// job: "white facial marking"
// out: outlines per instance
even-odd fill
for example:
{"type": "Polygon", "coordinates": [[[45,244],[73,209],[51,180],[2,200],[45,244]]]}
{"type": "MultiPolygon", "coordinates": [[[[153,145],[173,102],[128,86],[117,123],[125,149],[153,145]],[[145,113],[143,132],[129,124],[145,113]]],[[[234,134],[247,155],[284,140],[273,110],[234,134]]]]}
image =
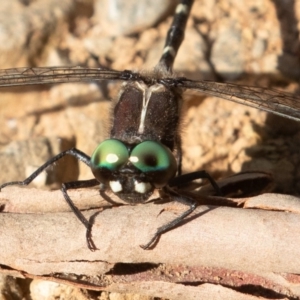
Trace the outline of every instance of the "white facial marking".
{"type": "Polygon", "coordinates": [[[117,162],[119,158],[118,157],[116,154],[110,153],[112,154],[108,154],[106,157],[106,161],[109,163],[113,163],[117,162]]]}
{"type": "Polygon", "coordinates": [[[120,182],[118,181],[110,181],[109,183],[111,190],[115,193],[122,191],[122,186],[120,182]]]}
{"type": "Polygon", "coordinates": [[[176,10],[176,14],[182,14],[180,13],[187,14],[189,10],[188,6],[183,4],[179,4],[178,6],[177,4],[176,10]]]}
{"type": "Polygon", "coordinates": [[[151,185],[149,183],[143,182],[139,182],[135,181],[134,186],[135,184],[135,191],[139,193],[143,194],[147,192],[151,189],[151,185]]]}

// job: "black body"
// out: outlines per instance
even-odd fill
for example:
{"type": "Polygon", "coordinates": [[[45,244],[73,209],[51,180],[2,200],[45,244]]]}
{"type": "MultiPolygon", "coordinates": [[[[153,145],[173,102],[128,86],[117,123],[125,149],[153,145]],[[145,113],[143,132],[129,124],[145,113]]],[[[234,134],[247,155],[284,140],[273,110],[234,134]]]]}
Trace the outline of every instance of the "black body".
{"type": "Polygon", "coordinates": [[[178,130],[181,104],[182,100],[180,91],[173,88],[166,87],[162,84],[148,85],[135,82],[130,82],[123,87],[118,100],[114,108],[113,113],[114,117],[110,137],[126,142],[130,144],[135,144],[147,140],[151,140],[158,141],[165,145],[172,151],[177,147],[176,142],[178,139],[178,130]],[[149,102],[146,108],[146,112],[143,129],[140,128],[141,114],[143,107],[143,94],[150,94],[149,102]]]}

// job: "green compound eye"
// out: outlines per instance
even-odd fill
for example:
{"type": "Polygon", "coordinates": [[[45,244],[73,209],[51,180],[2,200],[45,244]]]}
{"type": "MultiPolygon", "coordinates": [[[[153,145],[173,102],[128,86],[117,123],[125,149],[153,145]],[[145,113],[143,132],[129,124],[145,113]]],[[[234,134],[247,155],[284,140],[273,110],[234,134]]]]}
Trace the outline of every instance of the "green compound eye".
{"type": "Polygon", "coordinates": [[[133,165],[141,171],[145,173],[150,173],[157,172],[157,177],[153,182],[159,184],[163,183],[164,184],[171,178],[175,175],[177,167],[176,161],[171,151],[166,147],[160,143],[151,141],[145,141],[135,147],[132,151],[130,155],[129,159],[133,165]]]}
{"type": "Polygon", "coordinates": [[[104,168],[113,171],[117,170],[121,166],[127,162],[129,157],[128,151],[125,145],[119,140],[110,139],[102,142],[96,149],[91,157],[91,161],[95,169],[96,168],[104,168]]]}

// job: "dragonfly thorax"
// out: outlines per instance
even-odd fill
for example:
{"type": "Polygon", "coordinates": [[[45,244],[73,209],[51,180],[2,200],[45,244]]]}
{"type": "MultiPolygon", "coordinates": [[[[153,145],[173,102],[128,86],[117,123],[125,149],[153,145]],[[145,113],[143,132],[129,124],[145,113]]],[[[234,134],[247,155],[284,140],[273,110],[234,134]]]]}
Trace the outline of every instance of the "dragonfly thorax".
{"type": "Polygon", "coordinates": [[[133,144],[139,141],[151,140],[160,142],[172,151],[176,148],[176,142],[178,135],[178,131],[180,116],[180,111],[182,99],[179,91],[161,84],[148,84],[142,82],[131,82],[124,84],[115,105],[113,109],[113,119],[110,138],[121,140],[129,144],[133,144]]]}

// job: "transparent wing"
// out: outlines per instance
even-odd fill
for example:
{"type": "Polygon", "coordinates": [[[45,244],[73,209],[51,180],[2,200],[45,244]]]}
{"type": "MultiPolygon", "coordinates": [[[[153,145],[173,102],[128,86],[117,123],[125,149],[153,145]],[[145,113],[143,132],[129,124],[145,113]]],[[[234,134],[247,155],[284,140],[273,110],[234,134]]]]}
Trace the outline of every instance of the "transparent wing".
{"type": "Polygon", "coordinates": [[[178,82],[185,88],[195,90],[200,92],[229,100],[238,103],[276,114],[294,120],[300,121],[300,98],[288,93],[284,93],[277,90],[260,87],[249,86],[226,83],[221,83],[206,81],[194,81],[186,79],[178,80],[178,82]]]}
{"type": "MultiPolygon", "coordinates": [[[[290,94],[271,89],[266,88],[208,81],[195,81],[183,78],[173,79],[175,78],[166,78],[159,81],[167,85],[175,85],[198,91],[202,93],[222,98],[245,105],[269,112],[299,121],[300,121],[300,98],[290,94]]],[[[152,79],[130,71],[118,71],[100,68],[68,67],[40,67],[38,68],[17,68],[0,70],[0,87],[45,84],[76,82],[86,82],[106,80],[146,80],[151,83],[152,79]]]]}
{"type": "Polygon", "coordinates": [[[6,69],[0,70],[0,87],[19,86],[26,85],[49,84],[59,83],[78,82],[84,82],[106,80],[125,80],[128,78],[123,78],[126,72],[122,72],[118,71],[100,68],[93,68],[71,67],[48,67],[30,68],[18,68],[6,69]]]}

